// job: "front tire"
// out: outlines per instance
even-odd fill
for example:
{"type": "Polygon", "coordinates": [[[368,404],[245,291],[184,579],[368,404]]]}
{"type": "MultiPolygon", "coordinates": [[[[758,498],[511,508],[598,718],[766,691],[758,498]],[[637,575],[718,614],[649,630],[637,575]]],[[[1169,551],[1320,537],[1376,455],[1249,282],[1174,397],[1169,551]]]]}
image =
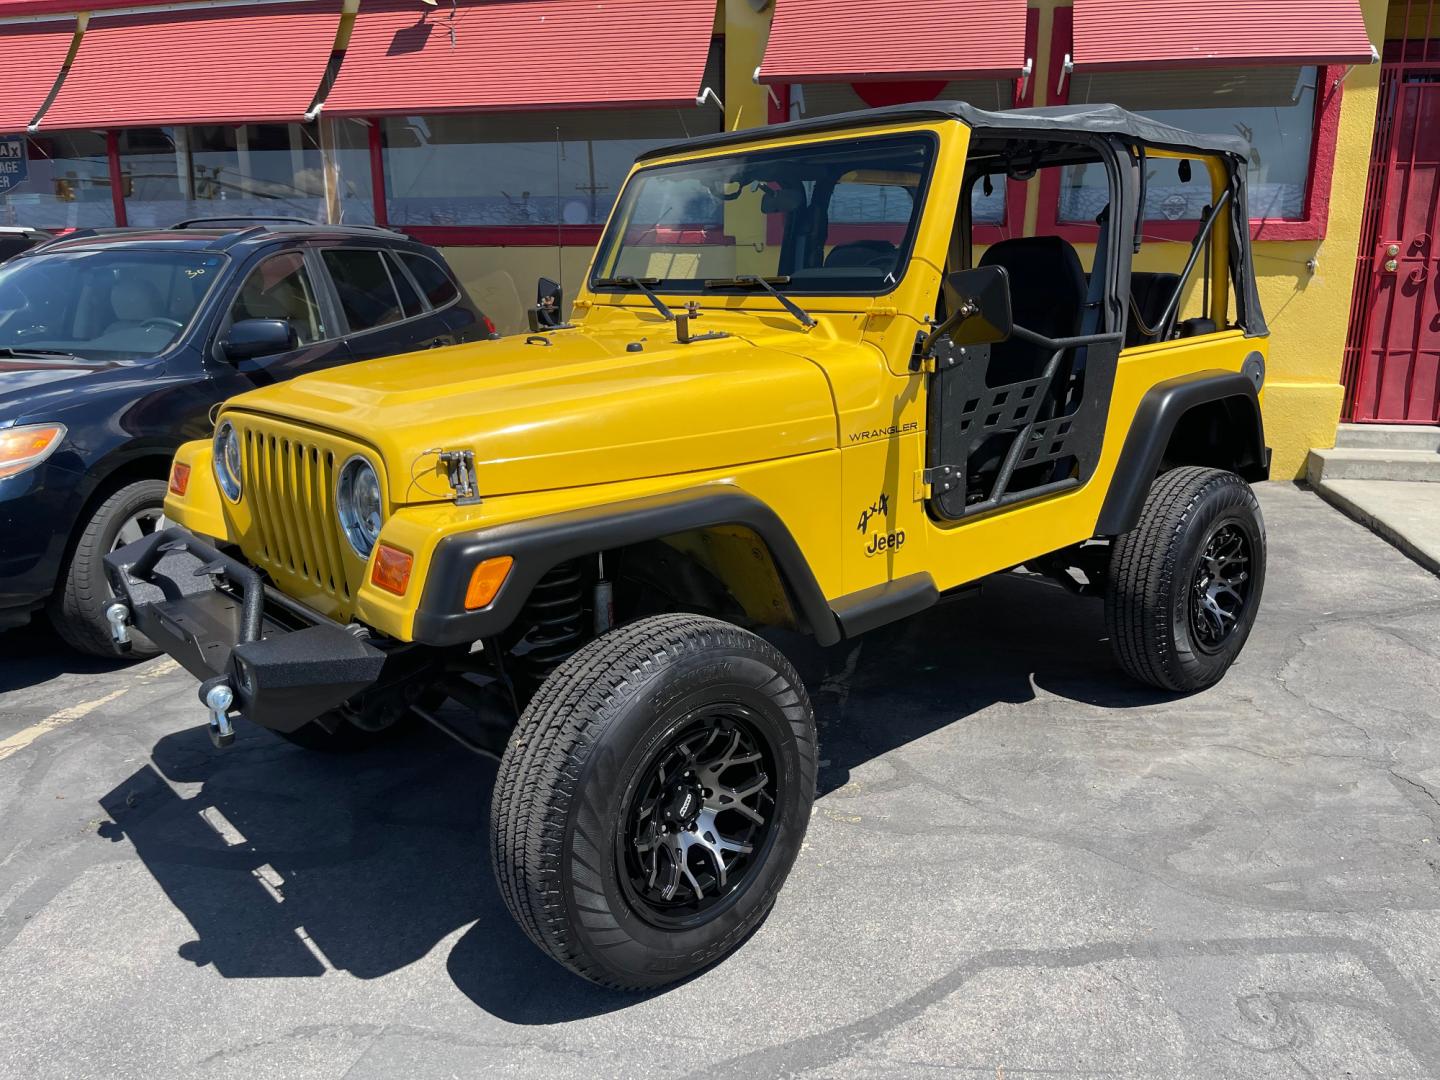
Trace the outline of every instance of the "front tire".
{"type": "Polygon", "coordinates": [[[1169,691],[1194,692],[1218,683],[1244,647],[1257,613],[1265,578],[1266,542],[1262,514],[1251,487],[1235,473],[1210,468],[1183,467],[1161,474],[1153,483],[1136,528],[1114,540],[1104,609],[1115,659],[1134,678],[1169,691]]]}
{"type": "Polygon", "coordinates": [[[798,676],[787,660],[767,642],[730,624],[695,615],[659,615],[611,631],[582,648],[547,679],[524,713],[504,755],[494,791],[491,826],[492,864],[506,905],[529,937],[559,963],[594,982],[617,989],[644,989],[671,983],[700,971],[736,947],[766,916],[798,853],[815,795],[816,748],[813,710],[798,676]]]}
{"type": "Polygon", "coordinates": [[[168,486],[164,480],[142,480],[125,485],[110,495],[94,510],[74,546],[49,611],[50,620],[63,641],[82,653],[110,659],[146,659],[159,655],[159,650],[143,637],[136,635],[128,652],[122,654],[114,645],[104,612],[113,595],[104,572],[103,557],[111,551],[139,539],[163,527],[163,505],[168,486]]]}

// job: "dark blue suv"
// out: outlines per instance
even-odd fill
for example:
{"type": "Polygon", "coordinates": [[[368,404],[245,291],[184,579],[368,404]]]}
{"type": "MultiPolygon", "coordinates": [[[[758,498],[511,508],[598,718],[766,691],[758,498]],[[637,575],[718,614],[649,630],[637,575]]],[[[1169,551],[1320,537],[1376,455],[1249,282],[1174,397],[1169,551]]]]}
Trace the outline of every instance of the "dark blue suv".
{"type": "Polygon", "coordinates": [[[242,391],[334,365],[495,336],[494,327],[469,299],[436,250],[382,229],[226,219],[190,222],[164,231],[119,231],[72,236],[31,249],[0,266],[0,629],[22,625],[43,607],[68,643],[93,655],[115,655],[103,614],[109,593],[101,564],[104,554],[159,527],[170,461],[181,442],[210,435],[213,406],[242,391]]]}

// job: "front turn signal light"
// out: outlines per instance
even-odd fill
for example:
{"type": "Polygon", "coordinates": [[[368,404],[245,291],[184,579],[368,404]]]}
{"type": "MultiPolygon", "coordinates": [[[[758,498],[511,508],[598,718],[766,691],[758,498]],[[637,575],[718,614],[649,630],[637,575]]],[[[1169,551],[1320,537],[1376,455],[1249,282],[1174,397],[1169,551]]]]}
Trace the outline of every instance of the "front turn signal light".
{"type": "Polygon", "coordinates": [[[397,595],[404,595],[408,586],[413,564],[413,555],[383,543],[377,545],[371,578],[373,585],[397,595]]]}
{"type": "Polygon", "coordinates": [[[66,433],[66,426],[58,424],[16,426],[0,430],[0,479],[18,475],[40,464],[58,448],[66,433]]]}
{"type": "Polygon", "coordinates": [[[172,467],[168,487],[169,492],[178,496],[184,496],[187,490],[191,472],[191,467],[187,464],[175,462],[172,467]]]}
{"type": "Polygon", "coordinates": [[[513,565],[513,558],[508,556],[487,559],[478,564],[472,572],[465,598],[465,610],[475,610],[485,607],[493,601],[507,577],[513,565]]]}

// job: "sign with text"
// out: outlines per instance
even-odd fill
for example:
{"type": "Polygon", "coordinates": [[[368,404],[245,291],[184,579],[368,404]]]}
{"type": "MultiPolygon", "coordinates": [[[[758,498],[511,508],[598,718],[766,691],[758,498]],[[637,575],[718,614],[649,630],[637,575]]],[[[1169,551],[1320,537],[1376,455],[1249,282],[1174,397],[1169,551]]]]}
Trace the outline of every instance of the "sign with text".
{"type": "Polygon", "coordinates": [[[28,180],[28,165],[27,138],[23,133],[12,135],[0,135],[0,194],[6,193],[28,180]]]}

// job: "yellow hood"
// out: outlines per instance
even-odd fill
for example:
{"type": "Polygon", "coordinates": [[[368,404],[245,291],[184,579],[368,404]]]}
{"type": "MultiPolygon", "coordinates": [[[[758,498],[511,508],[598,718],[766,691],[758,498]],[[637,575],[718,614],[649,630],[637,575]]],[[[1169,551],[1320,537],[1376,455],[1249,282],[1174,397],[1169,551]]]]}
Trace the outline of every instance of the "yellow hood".
{"type": "Polygon", "coordinates": [[[383,456],[392,500],[398,504],[447,499],[452,494],[434,454],[441,450],[473,450],[481,496],[561,488],[726,467],[834,448],[837,444],[836,414],[827,377],[813,361],[736,336],[679,345],[669,324],[647,324],[640,332],[565,330],[543,335],[541,345],[519,336],[343,366],[242,395],[227,406],[328,429],[372,445],[383,456]],[[645,336],[643,350],[630,352],[625,347],[645,336]]]}

